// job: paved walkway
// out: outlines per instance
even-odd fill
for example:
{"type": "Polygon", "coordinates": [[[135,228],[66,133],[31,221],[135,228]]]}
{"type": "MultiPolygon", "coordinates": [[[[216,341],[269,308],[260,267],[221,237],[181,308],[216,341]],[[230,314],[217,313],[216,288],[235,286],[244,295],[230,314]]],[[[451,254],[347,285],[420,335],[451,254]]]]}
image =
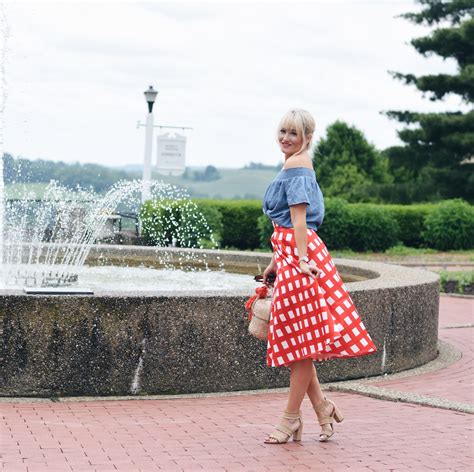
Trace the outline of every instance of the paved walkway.
{"type": "Polygon", "coordinates": [[[449,297],[442,294],[440,302],[439,338],[453,346],[462,353],[462,358],[457,362],[443,369],[409,378],[402,379],[398,381],[384,381],[376,383],[376,385],[404,391],[413,392],[431,396],[474,405],[474,329],[474,299],[449,297]]]}
{"type": "Polygon", "coordinates": [[[271,429],[284,405],[285,393],[278,393],[214,396],[165,400],[45,401],[22,401],[0,404],[3,419],[1,425],[1,470],[6,472],[81,471],[232,471],[355,471],[473,471],[473,416],[465,412],[449,410],[449,402],[474,405],[472,386],[473,370],[472,328],[450,326],[473,325],[474,300],[442,296],[440,311],[440,338],[462,351],[462,357],[447,367],[415,376],[371,381],[371,386],[404,392],[407,396],[403,403],[349,393],[333,392],[327,395],[336,401],[346,416],[345,421],[337,426],[337,433],[329,443],[317,442],[319,429],[309,404],[306,400],[303,407],[305,424],[302,442],[283,445],[263,445],[262,440],[271,429]],[[436,408],[410,403],[411,394],[420,394],[425,398],[445,398],[448,405],[436,408]]]}

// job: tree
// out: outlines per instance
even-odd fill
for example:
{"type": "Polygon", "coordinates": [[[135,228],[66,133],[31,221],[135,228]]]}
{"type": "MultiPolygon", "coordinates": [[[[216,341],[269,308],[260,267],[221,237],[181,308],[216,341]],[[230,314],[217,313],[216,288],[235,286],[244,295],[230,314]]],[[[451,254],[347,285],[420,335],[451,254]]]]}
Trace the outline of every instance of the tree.
{"type": "Polygon", "coordinates": [[[337,121],[326,129],[326,138],[322,138],[318,143],[314,152],[313,163],[321,188],[326,196],[335,196],[344,198],[350,201],[365,201],[369,199],[368,194],[369,188],[375,184],[389,183],[392,179],[388,172],[388,160],[373,145],[369,143],[361,131],[341,121],[337,121]]]}
{"type": "Polygon", "coordinates": [[[216,167],[211,165],[208,165],[205,169],[203,177],[203,180],[208,181],[217,180],[221,178],[221,177],[216,167]]]}
{"type": "Polygon", "coordinates": [[[202,171],[197,171],[191,172],[187,167],[183,176],[184,179],[190,179],[198,182],[202,181],[206,182],[216,180],[220,180],[221,176],[218,170],[215,166],[209,165],[202,171]]]}
{"type": "Polygon", "coordinates": [[[92,187],[97,192],[104,192],[112,185],[120,180],[131,180],[133,175],[125,171],[120,170],[94,164],[67,164],[63,162],[57,162],[41,160],[31,160],[19,157],[15,158],[11,155],[6,153],[4,156],[4,179],[7,184],[20,183],[48,183],[52,180],[57,180],[60,184],[73,189],[78,185],[84,188],[92,187]]]}
{"type": "Polygon", "coordinates": [[[405,146],[395,146],[386,150],[390,163],[390,168],[397,180],[404,182],[412,181],[414,186],[425,189],[425,197],[450,198],[460,197],[474,201],[474,111],[472,107],[474,96],[474,0],[416,0],[424,7],[419,13],[408,13],[401,16],[412,22],[429,26],[438,26],[427,36],[414,39],[410,42],[416,50],[425,57],[434,54],[457,62],[457,72],[453,74],[441,74],[418,76],[396,72],[390,73],[397,79],[409,85],[413,85],[432,101],[442,100],[450,94],[458,95],[471,109],[465,113],[458,110],[439,113],[421,113],[410,111],[388,111],[385,115],[409,126],[397,132],[405,146]]]}

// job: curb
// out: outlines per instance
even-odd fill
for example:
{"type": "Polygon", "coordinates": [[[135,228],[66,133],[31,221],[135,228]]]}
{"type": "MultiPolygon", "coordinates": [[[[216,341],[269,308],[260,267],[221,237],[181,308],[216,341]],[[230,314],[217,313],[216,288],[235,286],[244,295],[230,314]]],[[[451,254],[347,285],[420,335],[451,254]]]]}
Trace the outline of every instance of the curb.
{"type": "Polygon", "coordinates": [[[359,384],[354,384],[351,386],[337,386],[331,387],[327,390],[348,393],[357,394],[387,401],[400,402],[460,412],[463,413],[474,414],[474,405],[458,402],[451,401],[437,397],[433,397],[409,392],[403,392],[379,387],[375,387],[359,384]]]}
{"type": "Polygon", "coordinates": [[[413,369],[389,375],[368,378],[362,380],[337,382],[325,384],[324,389],[337,392],[357,394],[388,401],[408,403],[418,405],[461,412],[464,413],[474,414],[474,405],[416,393],[417,392],[407,392],[369,385],[382,380],[396,380],[427,373],[439,370],[447,367],[457,361],[462,357],[462,353],[446,342],[438,340],[438,357],[424,365],[413,369]]]}
{"type": "Polygon", "coordinates": [[[443,295],[447,297],[459,298],[472,299],[474,300],[474,295],[462,294],[460,294],[452,292],[440,292],[440,295],[443,295]]]}

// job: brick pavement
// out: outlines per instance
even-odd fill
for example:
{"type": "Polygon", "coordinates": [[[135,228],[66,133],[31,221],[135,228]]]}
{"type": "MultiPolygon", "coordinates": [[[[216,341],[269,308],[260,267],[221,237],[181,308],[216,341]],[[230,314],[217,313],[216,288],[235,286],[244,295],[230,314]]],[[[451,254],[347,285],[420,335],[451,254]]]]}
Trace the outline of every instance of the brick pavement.
{"type": "Polygon", "coordinates": [[[440,299],[439,326],[440,329],[445,328],[448,326],[452,326],[470,324],[474,324],[474,298],[455,297],[441,294],[440,299]]]}
{"type": "MultiPolygon", "coordinates": [[[[308,401],[303,404],[304,430],[302,444],[266,445],[262,442],[283,409],[286,393],[214,396],[199,398],[179,398],[171,400],[121,400],[0,403],[2,413],[1,432],[1,472],[86,471],[218,471],[347,471],[473,471],[473,416],[465,413],[404,403],[397,403],[352,394],[335,392],[327,395],[338,403],[346,418],[337,428],[337,433],[329,443],[317,442],[319,428],[308,401]]],[[[472,348],[470,363],[466,363],[466,343],[455,339],[458,332],[461,339],[470,328],[440,329],[442,336],[452,336],[449,340],[463,350],[463,359],[438,372],[442,387],[424,392],[446,395],[453,383],[472,379],[472,348]],[[446,376],[449,370],[462,361],[462,375],[446,376]]],[[[464,323],[471,307],[464,302],[473,300],[441,297],[441,326],[464,323]]],[[[436,388],[436,373],[432,372],[417,387],[436,388]]],[[[396,381],[399,388],[412,389],[417,377],[396,381]]]]}
{"type": "Polygon", "coordinates": [[[357,395],[334,393],[330,396],[337,402],[347,417],[339,426],[333,440],[326,444],[317,442],[319,427],[307,400],[304,405],[305,426],[301,445],[290,443],[284,446],[264,445],[262,441],[284,405],[286,394],[274,394],[199,398],[175,400],[157,400],[103,401],[71,403],[2,404],[4,419],[2,430],[3,470],[8,472],[25,471],[147,471],[203,470],[208,471],[268,471],[313,470],[340,471],[437,470],[468,471],[472,455],[472,416],[445,410],[388,402],[357,395]]]}
{"type": "Polygon", "coordinates": [[[439,338],[447,342],[463,353],[460,360],[442,369],[428,373],[398,380],[390,380],[373,383],[372,385],[408,392],[415,392],[421,394],[474,405],[474,331],[472,327],[450,328],[451,326],[474,324],[474,299],[440,296],[440,321],[439,338]]]}

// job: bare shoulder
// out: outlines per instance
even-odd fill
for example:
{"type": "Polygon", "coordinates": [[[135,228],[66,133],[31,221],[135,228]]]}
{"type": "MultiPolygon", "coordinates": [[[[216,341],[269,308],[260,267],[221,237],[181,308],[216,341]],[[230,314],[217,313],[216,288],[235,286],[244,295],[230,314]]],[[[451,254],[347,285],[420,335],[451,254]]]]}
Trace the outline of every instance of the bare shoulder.
{"type": "Polygon", "coordinates": [[[285,163],[284,167],[285,169],[296,168],[304,167],[312,170],[313,168],[311,160],[309,157],[305,156],[297,155],[299,156],[290,157],[285,163]]]}

